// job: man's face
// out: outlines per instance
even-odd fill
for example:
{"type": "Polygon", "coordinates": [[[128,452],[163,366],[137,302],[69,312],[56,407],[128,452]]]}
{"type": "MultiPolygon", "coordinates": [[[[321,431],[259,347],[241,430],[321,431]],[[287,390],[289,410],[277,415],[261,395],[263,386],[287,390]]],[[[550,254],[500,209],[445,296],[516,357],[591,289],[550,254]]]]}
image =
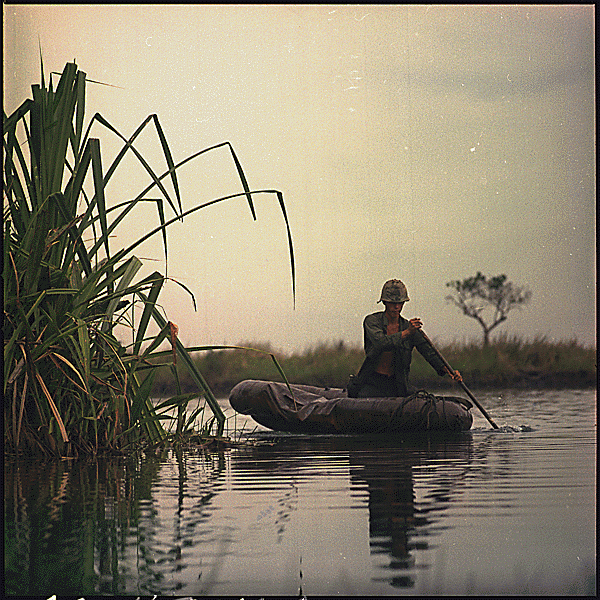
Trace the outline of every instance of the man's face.
{"type": "Polygon", "coordinates": [[[390,302],[384,302],[386,312],[388,316],[395,317],[399,317],[405,303],[403,302],[398,303],[390,302]]]}

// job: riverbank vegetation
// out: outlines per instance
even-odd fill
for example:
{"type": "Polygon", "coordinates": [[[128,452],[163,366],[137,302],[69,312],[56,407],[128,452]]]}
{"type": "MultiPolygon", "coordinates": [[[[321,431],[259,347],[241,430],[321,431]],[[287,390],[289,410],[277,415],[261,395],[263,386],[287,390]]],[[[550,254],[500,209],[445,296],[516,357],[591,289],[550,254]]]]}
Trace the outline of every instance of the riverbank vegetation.
{"type": "MultiPolygon", "coordinates": [[[[254,218],[254,195],[276,195],[287,228],[293,288],[295,279],[291,236],[282,196],[278,190],[251,190],[236,154],[228,141],[199,151],[176,164],[157,116],[149,115],[128,139],[97,112],[84,130],[86,86],[91,83],[75,63],[67,63],[55,88],[51,75],[47,86],[42,69],[41,85],[32,85],[32,95],[10,116],[4,115],[3,212],[4,373],[3,394],[5,451],[16,453],[39,453],[62,456],[119,452],[144,445],[186,441],[191,436],[221,436],[226,418],[200,369],[178,338],[177,327],[165,316],[159,300],[164,285],[171,279],[157,271],[141,278],[142,261],[133,253],[151,236],[161,236],[166,262],[168,255],[166,228],[197,210],[234,198],[245,197],[254,218]],[[244,192],[214,199],[184,211],[176,172],[187,162],[217,148],[230,153],[244,192]],[[129,247],[113,250],[111,239],[143,203],[156,209],[157,223],[129,247]],[[118,167],[132,168],[122,160],[131,157],[146,174],[148,183],[133,199],[108,193],[107,187],[118,167]],[[157,174],[134,144],[146,127],[154,129],[167,169],[157,174]],[[118,137],[123,146],[106,169],[98,138],[90,135],[92,130],[118,137]],[[150,396],[159,364],[165,364],[160,375],[170,377],[171,396],[155,407],[150,396]],[[131,342],[121,342],[118,327],[129,329],[131,342]],[[163,341],[169,345],[169,352],[157,352],[163,341]],[[177,377],[185,372],[185,393],[177,377]],[[200,399],[196,409],[188,411],[188,403],[200,399]]],[[[193,293],[180,284],[194,302],[193,293]]]]}
{"type": "MultiPolygon", "coordinates": [[[[542,336],[529,340],[515,336],[501,335],[484,347],[477,343],[456,343],[436,346],[454,368],[460,371],[469,387],[478,388],[510,387],[547,388],[587,388],[596,386],[596,349],[582,346],[576,341],[551,341],[542,336]]],[[[269,345],[248,342],[246,346],[259,347],[275,356],[289,382],[326,387],[345,387],[349,375],[358,371],[365,354],[360,346],[350,346],[341,342],[330,344],[320,344],[300,353],[287,354],[273,350],[269,345]]],[[[265,354],[232,350],[200,352],[193,355],[194,362],[204,374],[209,385],[217,395],[226,396],[235,384],[245,379],[283,380],[273,363],[265,354]]],[[[435,390],[456,389],[456,385],[448,378],[440,378],[416,350],[413,355],[410,380],[412,385],[435,390]]],[[[158,373],[153,392],[156,396],[164,396],[171,392],[166,373],[158,373]]],[[[185,390],[191,383],[182,372],[180,379],[185,390]]]]}

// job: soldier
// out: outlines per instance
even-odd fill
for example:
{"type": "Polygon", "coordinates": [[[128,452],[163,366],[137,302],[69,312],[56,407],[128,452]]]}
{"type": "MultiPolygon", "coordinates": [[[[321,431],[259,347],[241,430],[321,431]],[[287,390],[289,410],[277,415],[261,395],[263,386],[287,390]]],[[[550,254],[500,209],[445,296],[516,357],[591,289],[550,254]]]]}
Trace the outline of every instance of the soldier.
{"type": "MultiPolygon", "coordinates": [[[[402,281],[393,279],[384,284],[379,302],[383,302],[386,310],[368,315],[364,320],[364,346],[366,357],[357,376],[352,378],[348,386],[348,395],[352,397],[400,397],[409,396],[412,392],[408,383],[412,351],[415,347],[441,376],[446,375],[449,371],[420,331],[423,322],[418,318],[406,319],[400,316],[403,306],[409,299],[406,287],[402,281]]],[[[452,376],[456,381],[463,381],[460,373],[456,370],[452,376]]]]}

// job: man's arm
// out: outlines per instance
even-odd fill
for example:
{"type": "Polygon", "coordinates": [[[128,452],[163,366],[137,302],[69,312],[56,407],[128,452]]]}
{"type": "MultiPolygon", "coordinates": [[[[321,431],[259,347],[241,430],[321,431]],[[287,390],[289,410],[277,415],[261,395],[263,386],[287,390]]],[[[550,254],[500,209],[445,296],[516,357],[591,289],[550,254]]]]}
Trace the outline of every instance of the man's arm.
{"type": "Polygon", "coordinates": [[[414,344],[420,353],[440,376],[445,376],[448,372],[444,363],[438,356],[430,344],[426,341],[421,332],[416,332],[414,335],[414,344]]]}
{"type": "Polygon", "coordinates": [[[403,331],[389,335],[387,335],[383,321],[377,314],[373,314],[366,317],[363,324],[365,340],[365,352],[368,358],[373,358],[385,351],[392,350],[397,346],[401,344],[403,339],[403,331]]]}

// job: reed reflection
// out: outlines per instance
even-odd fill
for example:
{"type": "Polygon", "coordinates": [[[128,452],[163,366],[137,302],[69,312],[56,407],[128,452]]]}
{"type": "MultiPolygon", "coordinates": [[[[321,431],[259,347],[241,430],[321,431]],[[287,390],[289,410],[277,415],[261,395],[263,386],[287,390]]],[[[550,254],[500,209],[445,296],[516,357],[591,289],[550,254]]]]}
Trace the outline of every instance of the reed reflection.
{"type": "Polygon", "coordinates": [[[121,534],[136,518],[134,506],[135,478],[130,476],[136,465],[111,460],[83,461],[37,461],[20,459],[5,461],[4,479],[5,487],[5,584],[7,594],[43,595],[56,593],[74,595],[103,588],[108,592],[115,591],[105,582],[117,579],[117,556],[121,534]]]}
{"type": "Polygon", "coordinates": [[[198,543],[199,531],[210,519],[212,501],[218,487],[216,483],[225,468],[223,452],[207,454],[203,463],[194,455],[194,473],[189,473],[186,460],[193,454],[171,456],[168,451],[136,457],[65,461],[6,460],[4,470],[5,502],[5,593],[37,596],[64,595],[69,596],[134,593],[147,594],[176,592],[180,583],[167,583],[165,573],[181,571],[185,566],[181,559],[182,548],[198,543]],[[177,485],[173,525],[167,533],[160,519],[157,504],[161,495],[161,471],[171,461],[175,474],[169,481],[177,485]],[[185,492],[190,478],[195,489],[192,499],[185,492]],[[186,496],[193,506],[183,506],[186,496]]]}

